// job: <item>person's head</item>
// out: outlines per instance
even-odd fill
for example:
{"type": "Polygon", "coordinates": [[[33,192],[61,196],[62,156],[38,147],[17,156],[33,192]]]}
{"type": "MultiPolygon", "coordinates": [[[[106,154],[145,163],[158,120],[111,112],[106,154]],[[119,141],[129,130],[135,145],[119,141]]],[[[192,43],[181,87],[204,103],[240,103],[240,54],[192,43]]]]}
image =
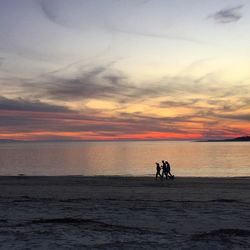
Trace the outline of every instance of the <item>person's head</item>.
{"type": "Polygon", "coordinates": [[[158,168],[159,164],[159,163],[157,162],[155,163],[158,168]]]}
{"type": "Polygon", "coordinates": [[[162,160],[162,163],[164,163],[164,160],[162,160]]]}

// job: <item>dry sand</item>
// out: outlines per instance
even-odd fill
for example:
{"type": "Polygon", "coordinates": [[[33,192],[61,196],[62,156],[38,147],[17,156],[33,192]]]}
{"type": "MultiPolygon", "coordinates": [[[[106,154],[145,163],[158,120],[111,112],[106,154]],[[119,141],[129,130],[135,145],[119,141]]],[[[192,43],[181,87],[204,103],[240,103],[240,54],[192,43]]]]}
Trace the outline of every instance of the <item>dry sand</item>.
{"type": "Polygon", "coordinates": [[[147,177],[24,177],[0,177],[0,249],[250,249],[250,178],[178,178],[174,180],[162,181],[147,177]]]}

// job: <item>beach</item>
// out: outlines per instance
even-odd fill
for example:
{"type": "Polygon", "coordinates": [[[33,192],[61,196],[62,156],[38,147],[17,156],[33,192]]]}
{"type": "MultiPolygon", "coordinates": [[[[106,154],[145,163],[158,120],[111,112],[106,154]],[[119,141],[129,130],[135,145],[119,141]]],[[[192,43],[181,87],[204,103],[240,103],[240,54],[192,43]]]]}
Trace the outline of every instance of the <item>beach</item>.
{"type": "Polygon", "coordinates": [[[137,177],[105,176],[88,177],[80,176],[41,177],[21,176],[3,177],[0,180],[0,249],[250,249],[250,178],[246,177],[228,178],[204,178],[178,177],[174,180],[156,180],[152,177],[137,177]]]}

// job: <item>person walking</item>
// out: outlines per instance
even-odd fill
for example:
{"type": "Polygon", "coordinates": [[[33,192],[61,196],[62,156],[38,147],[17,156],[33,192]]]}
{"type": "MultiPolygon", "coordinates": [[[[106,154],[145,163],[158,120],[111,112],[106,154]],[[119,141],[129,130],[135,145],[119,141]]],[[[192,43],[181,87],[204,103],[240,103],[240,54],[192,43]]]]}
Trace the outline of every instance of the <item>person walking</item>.
{"type": "Polygon", "coordinates": [[[158,175],[161,179],[161,168],[159,163],[158,162],[154,163],[156,164],[156,174],[155,179],[159,178],[158,177],[158,175]]]}
{"type": "Polygon", "coordinates": [[[167,166],[165,162],[164,161],[163,159],[162,162],[162,173],[161,177],[163,180],[164,176],[164,174],[167,180],[167,166]]]}
{"type": "Polygon", "coordinates": [[[170,179],[174,179],[174,175],[171,174],[171,169],[170,165],[168,161],[165,161],[166,169],[166,179],[169,178],[170,179]]]}

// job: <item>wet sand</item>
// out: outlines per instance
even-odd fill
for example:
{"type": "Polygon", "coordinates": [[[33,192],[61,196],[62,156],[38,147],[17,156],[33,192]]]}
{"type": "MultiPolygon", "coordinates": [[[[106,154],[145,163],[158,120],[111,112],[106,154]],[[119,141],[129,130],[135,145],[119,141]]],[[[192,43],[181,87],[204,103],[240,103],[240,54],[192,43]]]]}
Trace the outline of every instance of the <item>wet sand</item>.
{"type": "Polygon", "coordinates": [[[250,178],[178,178],[174,180],[162,181],[147,177],[84,177],[78,176],[72,177],[32,177],[21,176],[17,177],[0,177],[0,249],[250,249],[250,178]]]}

